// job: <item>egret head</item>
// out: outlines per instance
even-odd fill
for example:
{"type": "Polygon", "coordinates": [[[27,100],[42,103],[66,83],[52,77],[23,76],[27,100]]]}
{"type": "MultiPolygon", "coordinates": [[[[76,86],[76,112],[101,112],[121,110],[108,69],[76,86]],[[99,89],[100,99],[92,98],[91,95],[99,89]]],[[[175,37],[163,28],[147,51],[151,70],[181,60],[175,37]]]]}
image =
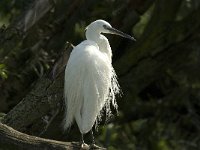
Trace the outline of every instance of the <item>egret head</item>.
{"type": "Polygon", "coordinates": [[[128,39],[136,41],[135,40],[135,38],[129,35],[118,30],[114,28],[107,22],[103,20],[97,20],[93,22],[87,26],[86,30],[90,28],[91,29],[92,29],[97,32],[102,33],[113,34],[121,36],[128,39]]]}

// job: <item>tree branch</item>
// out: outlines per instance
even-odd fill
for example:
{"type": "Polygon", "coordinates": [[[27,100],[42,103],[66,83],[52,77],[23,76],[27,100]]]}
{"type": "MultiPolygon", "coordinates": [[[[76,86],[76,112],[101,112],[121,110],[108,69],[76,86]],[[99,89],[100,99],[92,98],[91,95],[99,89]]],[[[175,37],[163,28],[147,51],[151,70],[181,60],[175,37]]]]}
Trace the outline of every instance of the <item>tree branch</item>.
{"type": "Polygon", "coordinates": [[[42,150],[46,149],[51,150],[72,150],[80,149],[80,144],[78,143],[68,142],[64,142],[47,139],[42,138],[28,135],[15,130],[12,128],[4,124],[0,123],[0,150],[1,148],[5,150],[18,149],[23,150],[21,149],[38,150],[42,150]]]}

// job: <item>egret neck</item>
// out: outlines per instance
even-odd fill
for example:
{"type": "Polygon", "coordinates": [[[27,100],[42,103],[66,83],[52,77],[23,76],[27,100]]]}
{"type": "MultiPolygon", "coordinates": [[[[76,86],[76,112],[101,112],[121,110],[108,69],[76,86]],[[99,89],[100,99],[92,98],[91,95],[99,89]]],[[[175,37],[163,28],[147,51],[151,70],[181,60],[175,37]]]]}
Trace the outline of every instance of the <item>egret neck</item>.
{"type": "Polygon", "coordinates": [[[111,63],[112,59],[112,53],[110,45],[107,38],[103,35],[102,36],[101,31],[92,27],[88,27],[86,31],[86,39],[92,41],[93,41],[98,45],[99,49],[102,53],[106,54],[110,61],[111,63]]]}

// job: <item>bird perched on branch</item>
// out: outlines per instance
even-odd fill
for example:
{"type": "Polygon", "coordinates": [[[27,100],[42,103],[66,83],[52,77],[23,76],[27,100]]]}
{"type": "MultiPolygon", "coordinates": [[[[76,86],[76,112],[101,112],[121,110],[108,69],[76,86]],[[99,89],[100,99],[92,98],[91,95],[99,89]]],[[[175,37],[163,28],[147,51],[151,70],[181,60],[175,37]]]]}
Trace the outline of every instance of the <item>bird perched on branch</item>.
{"type": "Polygon", "coordinates": [[[73,49],[69,59],[65,71],[64,92],[65,108],[64,129],[69,128],[73,122],[75,120],[82,135],[82,146],[84,146],[84,142],[83,135],[90,131],[92,136],[92,147],[95,147],[95,143],[92,131],[92,127],[101,119],[102,110],[105,110],[108,117],[111,113],[110,105],[113,105],[116,110],[118,106],[116,102],[115,95],[119,93],[120,91],[115,72],[112,66],[112,53],[110,45],[108,39],[100,33],[115,34],[131,40],[135,40],[134,38],[114,28],[107,22],[103,20],[96,20],[87,26],[86,31],[86,39],[78,45],[73,49]]]}

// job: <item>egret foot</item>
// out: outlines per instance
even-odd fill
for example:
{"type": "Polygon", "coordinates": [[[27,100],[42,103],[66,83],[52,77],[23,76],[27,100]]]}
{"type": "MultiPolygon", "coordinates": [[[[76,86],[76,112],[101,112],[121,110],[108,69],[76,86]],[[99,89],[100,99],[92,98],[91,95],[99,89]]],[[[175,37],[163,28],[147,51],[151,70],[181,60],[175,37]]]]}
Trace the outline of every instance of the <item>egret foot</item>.
{"type": "Polygon", "coordinates": [[[85,143],[81,143],[81,150],[88,150],[89,148],[89,146],[85,143]]]}
{"type": "Polygon", "coordinates": [[[105,150],[107,149],[102,147],[95,145],[97,144],[91,144],[89,149],[92,150],[98,149],[105,150]]]}

